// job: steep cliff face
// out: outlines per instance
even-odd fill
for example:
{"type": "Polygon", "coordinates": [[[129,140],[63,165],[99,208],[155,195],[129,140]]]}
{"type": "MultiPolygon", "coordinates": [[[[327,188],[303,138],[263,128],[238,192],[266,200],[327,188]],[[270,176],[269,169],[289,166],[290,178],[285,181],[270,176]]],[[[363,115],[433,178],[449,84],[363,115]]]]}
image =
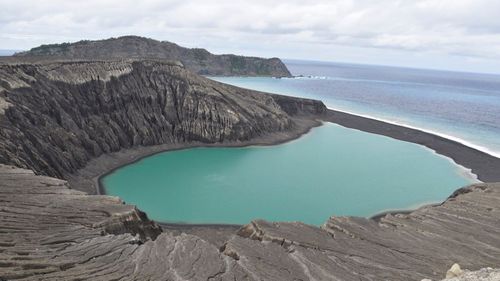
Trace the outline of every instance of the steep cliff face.
{"type": "Polygon", "coordinates": [[[197,141],[208,143],[246,140],[269,133],[290,130],[295,126],[290,114],[320,114],[326,109],[321,102],[283,97],[276,97],[226,85],[192,74],[177,63],[149,60],[135,61],[61,62],[34,64],[0,64],[0,162],[34,170],[38,173],[62,178],[65,174],[72,173],[86,164],[88,160],[103,154],[126,148],[168,143],[197,141]],[[303,103],[300,112],[295,109],[297,103],[303,103]]]}
{"type": "Polygon", "coordinates": [[[146,38],[134,36],[125,36],[123,37],[94,41],[82,41],[74,43],[68,43],[47,45],[43,45],[32,49],[26,52],[17,53],[16,56],[20,57],[24,56],[53,57],[68,59],[83,59],[134,58],[157,58],[180,61],[184,64],[186,68],[196,73],[206,75],[222,75],[226,76],[231,75],[289,77],[291,74],[281,60],[277,58],[266,59],[262,58],[231,55],[215,55],[204,49],[195,48],[191,49],[182,47],[170,42],[164,41],[163,42],[146,38]]]}

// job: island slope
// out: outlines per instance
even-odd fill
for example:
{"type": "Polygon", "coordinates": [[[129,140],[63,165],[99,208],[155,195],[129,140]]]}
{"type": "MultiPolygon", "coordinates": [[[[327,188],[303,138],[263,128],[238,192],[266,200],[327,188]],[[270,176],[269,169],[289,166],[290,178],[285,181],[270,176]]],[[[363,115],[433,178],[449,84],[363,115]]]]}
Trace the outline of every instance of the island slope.
{"type": "Polygon", "coordinates": [[[104,40],[90,41],[86,40],[73,43],[69,43],[45,45],[33,48],[29,51],[17,53],[15,56],[20,57],[43,57],[65,59],[104,59],[143,58],[166,59],[175,61],[179,61],[188,69],[196,73],[203,75],[236,76],[257,76],[290,77],[290,72],[281,60],[277,58],[264,59],[264,58],[241,56],[229,54],[219,55],[215,55],[204,49],[198,48],[189,49],[167,41],[159,41],[147,38],[135,36],[125,36],[117,38],[112,38],[104,40]]]}

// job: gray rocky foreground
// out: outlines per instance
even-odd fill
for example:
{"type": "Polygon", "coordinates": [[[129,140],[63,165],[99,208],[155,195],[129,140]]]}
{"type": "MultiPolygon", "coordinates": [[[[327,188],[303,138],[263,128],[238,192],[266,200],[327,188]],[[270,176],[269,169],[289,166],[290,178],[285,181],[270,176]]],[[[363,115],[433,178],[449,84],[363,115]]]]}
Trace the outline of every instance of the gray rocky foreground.
{"type": "Polygon", "coordinates": [[[496,281],[500,280],[500,269],[486,268],[482,268],[482,269],[475,271],[467,271],[463,272],[460,276],[444,279],[444,281],[496,281]]]}
{"type": "MultiPolygon", "coordinates": [[[[463,270],[460,268],[458,264],[454,264],[446,274],[446,278],[441,281],[496,281],[500,280],[500,269],[494,269],[489,267],[480,269],[475,271],[463,270]]],[[[420,281],[433,281],[430,279],[423,279],[420,281]]]]}
{"type": "Polygon", "coordinates": [[[475,270],[488,266],[495,267],[500,263],[500,184],[478,184],[459,190],[440,206],[424,207],[408,214],[387,215],[378,221],[352,217],[331,217],[321,228],[300,223],[272,223],[264,221],[254,221],[240,229],[220,248],[194,235],[176,234],[161,229],[133,206],[123,204],[117,197],[88,194],[71,189],[65,181],[45,176],[38,176],[27,170],[0,164],[0,277],[9,280],[248,280],[401,280],[442,279],[451,265],[456,262],[468,269],[475,270]]]}

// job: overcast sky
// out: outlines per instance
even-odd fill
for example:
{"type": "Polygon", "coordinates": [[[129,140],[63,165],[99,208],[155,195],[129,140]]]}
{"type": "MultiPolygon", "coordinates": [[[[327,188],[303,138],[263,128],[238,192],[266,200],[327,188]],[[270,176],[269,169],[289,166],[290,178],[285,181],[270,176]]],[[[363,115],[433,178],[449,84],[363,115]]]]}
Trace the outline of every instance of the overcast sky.
{"type": "Polygon", "coordinates": [[[214,53],[231,53],[260,56],[389,65],[500,73],[500,0],[494,0],[302,0],[275,1],[271,0],[221,0],[217,1],[199,0],[86,0],[82,1],[64,0],[0,0],[0,49],[27,49],[45,43],[73,42],[83,39],[100,39],[125,35],[137,35],[175,42],[186,47],[203,47],[214,53]]]}

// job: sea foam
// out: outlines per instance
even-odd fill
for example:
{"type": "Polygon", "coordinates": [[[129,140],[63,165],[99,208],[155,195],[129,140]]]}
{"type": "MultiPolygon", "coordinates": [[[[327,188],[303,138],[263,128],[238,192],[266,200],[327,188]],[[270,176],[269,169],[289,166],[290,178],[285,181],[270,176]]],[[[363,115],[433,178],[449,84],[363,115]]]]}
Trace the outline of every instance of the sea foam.
{"type": "Polygon", "coordinates": [[[369,115],[354,112],[336,108],[329,106],[326,108],[333,110],[362,117],[371,119],[391,124],[413,129],[428,133],[454,141],[487,154],[500,159],[500,152],[492,150],[480,145],[475,144],[467,140],[451,135],[433,130],[428,129],[414,126],[409,124],[393,120],[382,118],[376,117],[369,115]]]}

